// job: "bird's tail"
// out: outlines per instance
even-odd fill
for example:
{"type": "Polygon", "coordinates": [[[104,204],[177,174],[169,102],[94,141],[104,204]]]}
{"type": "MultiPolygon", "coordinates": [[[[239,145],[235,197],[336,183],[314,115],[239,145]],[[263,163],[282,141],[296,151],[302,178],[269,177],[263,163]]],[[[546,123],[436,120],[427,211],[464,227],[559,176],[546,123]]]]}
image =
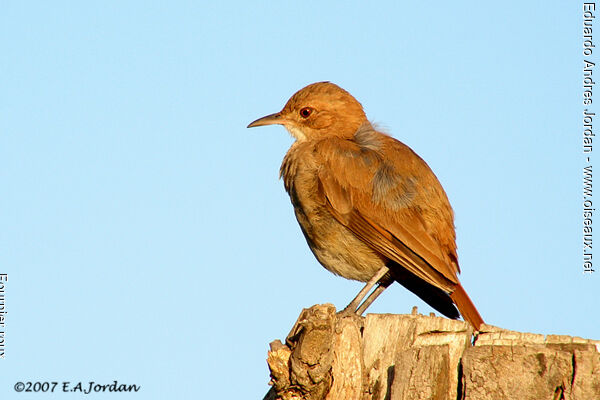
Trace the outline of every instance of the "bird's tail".
{"type": "Polygon", "coordinates": [[[464,320],[471,324],[476,331],[480,330],[481,326],[484,322],[473,303],[460,283],[458,283],[453,293],[450,294],[450,296],[457,307],[464,320]]]}

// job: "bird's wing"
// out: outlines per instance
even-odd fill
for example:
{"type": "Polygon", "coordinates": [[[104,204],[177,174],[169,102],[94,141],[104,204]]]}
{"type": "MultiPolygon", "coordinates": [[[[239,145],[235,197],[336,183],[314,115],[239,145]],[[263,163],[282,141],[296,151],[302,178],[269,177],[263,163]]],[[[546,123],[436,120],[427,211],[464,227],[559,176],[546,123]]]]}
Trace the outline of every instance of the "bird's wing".
{"type": "Polygon", "coordinates": [[[379,153],[361,147],[350,141],[322,142],[319,151],[324,157],[317,177],[331,213],[337,220],[383,256],[395,261],[426,282],[451,292],[457,283],[458,264],[451,261],[456,258],[451,210],[447,210],[450,214],[450,244],[446,245],[437,238],[447,231],[447,221],[436,221],[435,217],[444,217],[435,210],[438,202],[444,203],[445,195],[441,186],[427,165],[405,145],[386,136],[379,153]],[[436,191],[442,191],[443,199],[437,199],[441,194],[436,191]],[[392,162],[399,157],[400,164],[392,162]],[[393,152],[393,157],[389,154],[381,151],[393,152]]]}

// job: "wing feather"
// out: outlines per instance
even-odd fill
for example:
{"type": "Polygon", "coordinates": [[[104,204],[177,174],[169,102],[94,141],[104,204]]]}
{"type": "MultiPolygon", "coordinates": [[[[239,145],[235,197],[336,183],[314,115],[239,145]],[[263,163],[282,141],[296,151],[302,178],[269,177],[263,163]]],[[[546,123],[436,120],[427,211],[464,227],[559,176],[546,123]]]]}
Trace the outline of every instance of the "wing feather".
{"type": "MultiPolygon", "coordinates": [[[[448,292],[452,292],[458,281],[457,277],[458,265],[451,261],[456,259],[453,228],[451,244],[444,247],[435,237],[440,235],[435,229],[441,221],[428,221],[421,215],[429,216],[434,214],[423,208],[426,203],[423,198],[431,188],[420,187],[413,182],[423,182],[422,177],[412,180],[414,164],[421,162],[438,186],[432,189],[442,191],[441,186],[427,165],[413,153],[417,160],[411,158],[408,163],[401,164],[405,171],[399,170],[398,165],[388,163],[389,157],[372,149],[364,149],[354,142],[338,140],[334,143],[322,142],[319,153],[325,155],[318,177],[330,211],[336,220],[345,226],[375,250],[387,258],[396,262],[421,279],[448,292]]],[[[398,152],[397,144],[391,142],[394,152],[398,152]]],[[[383,140],[389,139],[411,150],[393,139],[386,136],[383,140]]],[[[432,180],[427,175],[426,183],[432,180]]],[[[386,150],[383,143],[381,151],[386,150]]]]}

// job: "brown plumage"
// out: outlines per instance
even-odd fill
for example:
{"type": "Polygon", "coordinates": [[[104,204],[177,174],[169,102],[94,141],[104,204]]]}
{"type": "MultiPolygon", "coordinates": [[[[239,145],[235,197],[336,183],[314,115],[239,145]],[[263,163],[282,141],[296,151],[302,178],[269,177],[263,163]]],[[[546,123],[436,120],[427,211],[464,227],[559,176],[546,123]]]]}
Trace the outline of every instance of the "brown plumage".
{"type": "MultiPolygon", "coordinates": [[[[451,318],[459,318],[454,303],[465,319],[478,331],[483,321],[458,280],[459,267],[456,250],[453,212],[443,188],[427,164],[406,145],[374,129],[367,119],[360,103],[346,91],[329,82],[319,82],[305,87],[293,95],[281,111],[253,121],[248,127],[276,124],[282,124],[296,139],[283,160],[280,173],[293,204],[296,216],[310,248],[321,264],[331,272],[349,279],[380,284],[376,290],[359,309],[360,313],[393,281],[397,281],[420,297],[438,311],[451,318]]],[[[362,293],[349,306],[354,310],[366,293],[362,293]]]]}

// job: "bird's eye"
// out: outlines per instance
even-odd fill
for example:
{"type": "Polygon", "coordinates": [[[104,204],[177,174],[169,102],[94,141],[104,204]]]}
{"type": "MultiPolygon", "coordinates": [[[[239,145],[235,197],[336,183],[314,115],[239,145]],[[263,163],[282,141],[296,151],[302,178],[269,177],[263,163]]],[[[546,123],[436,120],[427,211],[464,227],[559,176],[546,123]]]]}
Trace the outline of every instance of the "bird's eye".
{"type": "Polygon", "coordinates": [[[309,107],[305,107],[300,110],[300,115],[304,118],[308,118],[311,114],[313,110],[309,107]]]}

